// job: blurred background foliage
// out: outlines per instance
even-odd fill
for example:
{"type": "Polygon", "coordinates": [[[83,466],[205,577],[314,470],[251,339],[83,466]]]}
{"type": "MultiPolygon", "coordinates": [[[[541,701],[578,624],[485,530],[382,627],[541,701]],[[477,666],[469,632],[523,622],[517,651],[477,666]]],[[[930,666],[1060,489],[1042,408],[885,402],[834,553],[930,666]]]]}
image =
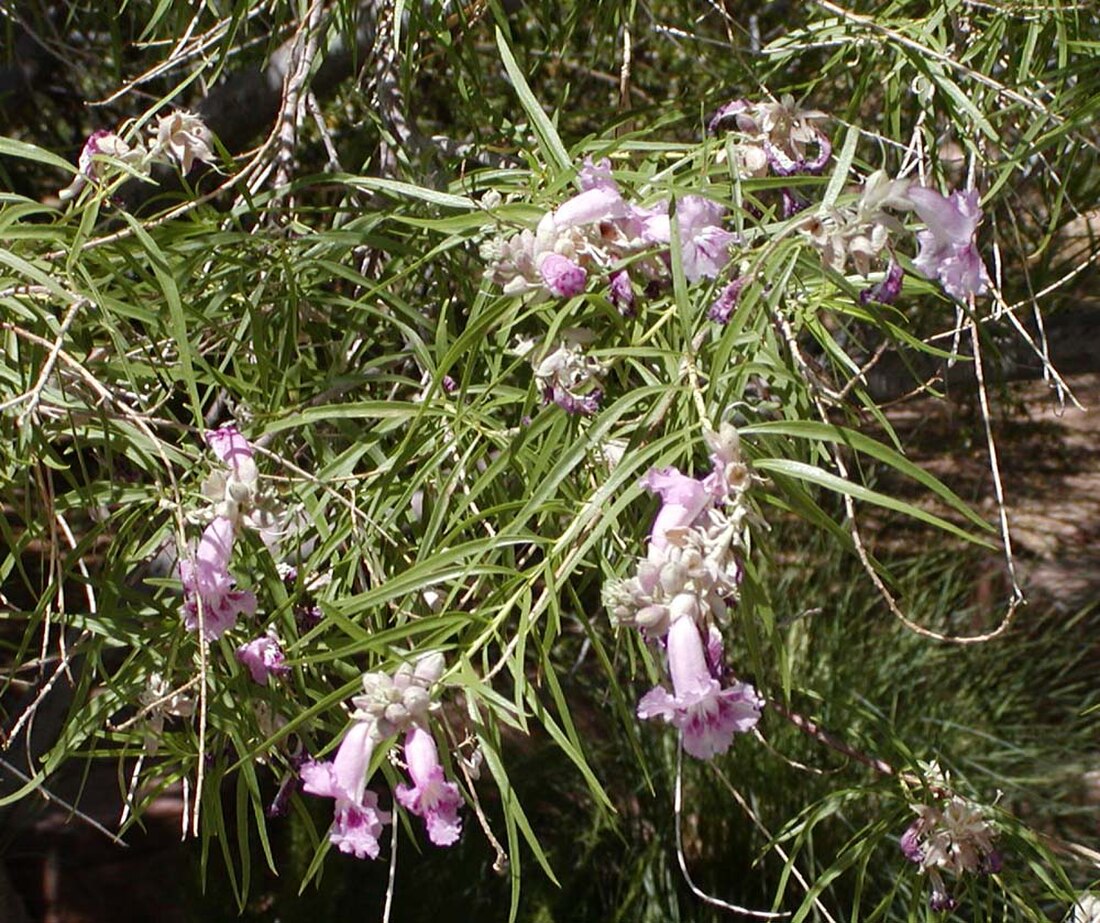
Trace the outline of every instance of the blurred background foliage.
{"type": "MultiPolygon", "coordinates": [[[[396,920],[514,916],[529,921],[690,921],[724,916],[689,892],[677,863],[675,736],[633,720],[635,701],[656,674],[651,653],[607,624],[599,588],[641,551],[655,506],[635,485],[652,464],[699,468],[703,455],[697,397],[712,422],[794,424],[744,436],[748,457],[832,466],[846,456],[854,481],[895,500],[892,511],[868,504],[864,533],[885,581],[917,624],[953,635],[994,629],[1009,593],[995,539],[938,483],[915,485],[896,456],[836,449],[816,432],[819,384],[843,386],[879,347],[890,346],[910,390],[937,349],[952,349],[953,307],[914,275],[894,309],[866,308],[795,234],[759,255],[763,285],[724,330],[705,320],[712,287],[660,295],[629,319],[598,295],[538,305],[502,296],[484,281],[477,243],[562,201],[583,156],[612,156],[618,181],[642,196],[699,191],[754,207],[732,220],[776,230],[775,180],[737,182],[705,122],[729,98],[794,97],[829,114],[837,153],[851,131],[851,182],[919,151],[930,181],[959,186],[971,174],[987,209],[981,247],[999,282],[999,300],[978,310],[992,365],[1010,367],[1027,337],[1043,349],[1042,323],[1089,300],[1097,182],[1100,16],[1091,3],[874,2],[308,3],[209,0],[204,3],[1,3],[0,139],[0,441],[3,704],[9,764],[73,801],[103,766],[116,803],[128,790],[144,736],[134,708],[153,673],[191,683],[202,653],[178,619],[177,549],[197,537],[202,482],[212,467],[200,433],[232,419],[258,447],[262,478],[293,523],[278,552],[299,574],[289,582],[254,536],[239,541],[234,571],[262,600],[257,624],[278,627],[293,669],[285,683],[259,688],[232,657],[237,636],[210,645],[205,728],[196,721],[170,721],[144,768],[134,816],[186,785],[191,808],[200,761],[205,775],[187,901],[193,919],[338,920],[386,902],[387,862],[316,861],[328,807],[296,796],[286,819],[263,816],[300,746],[316,754],[340,733],[362,670],[390,668],[410,651],[445,649],[451,666],[444,712],[455,753],[486,752],[477,798],[510,860],[504,874],[470,810],[460,845],[435,851],[399,823],[393,906],[396,920]],[[200,112],[220,139],[220,165],[152,185],[129,180],[62,207],[56,196],[92,129],[142,126],[177,104],[200,112]],[[608,365],[602,411],[583,421],[544,406],[517,342],[576,327],[598,331],[592,352],[608,365]],[[801,365],[774,319],[787,292],[798,292],[786,317],[811,366],[801,365]],[[302,105],[286,119],[287,73],[299,68],[302,105]],[[693,354],[703,381],[698,394],[681,365],[693,354]],[[494,214],[476,204],[490,188],[505,195],[494,214]],[[324,617],[314,628],[295,616],[316,601],[324,617]],[[502,44],[530,89],[507,77],[502,44]],[[933,512],[956,527],[951,537],[928,523],[933,512]],[[624,447],[624,461],[609,468],[607,446],[624,447]],[[554,122],[549,137],[530,99],[554,122]]],[[[728,641],[739,669],[779,705],[725,759],[684,765],[683,855],[702,891],[747,906],[793,910],[819,920],[923,920],[927,894],[895,845],[912,816],[900,785],[802,732],[780,714],[786,708],[896,769],[937,758],[968,796],[998,807],[1007,868],[964,900],[960,919],[1057,919],[1097,872],[1061,843],[1096,844],[1096,810],[1084,775],[1096,766],[1096,612],[1036,604],[989,644],[950,646],[914,635],[893,618],[853,554],[845,506],[834,493],[775,470],[751,496],[757,508],[750,569],[728,641]]],[[[874,390],[855,383],[827,418],[908,452],[874,390]]],[[[7,804],[10,837],[34,821],[34,799],[7,804]]],[[[798,184],[810,199],[825,194],[833,167],[798,184]]]]}

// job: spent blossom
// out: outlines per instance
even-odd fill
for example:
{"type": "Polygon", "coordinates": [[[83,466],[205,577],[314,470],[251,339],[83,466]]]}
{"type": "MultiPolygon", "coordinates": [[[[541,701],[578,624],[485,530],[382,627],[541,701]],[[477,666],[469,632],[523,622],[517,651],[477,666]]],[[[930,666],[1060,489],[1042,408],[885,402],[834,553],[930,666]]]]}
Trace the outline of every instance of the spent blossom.
{"type": "Polygon", "coordinates": [[[948,890],[944,880],[945,873],[957,878],[967,874],[991,874],[1000,871],[1002,860],[993,843],[997,833],[980,806],[955,794],[949,794],[931,804],[915,804],[910,806],[918,817],[900,837],[899,845],[906,858],[918,866],[928,876],[932,889],[929,905],[936,911],[953,909],[957,903],[948,890]]]}
{"type": "Polygon", "coordinates": [[[867,177],[858,200],[852,204],[821,209],[805,227],[809,241],[821,254],[822,262],[828,267],[842,273],[850,260],[860,275],[867,277],[876,261],[888,259],[893,263],[891,237],[904,231],[903,222],[885,209],[908,210],[914,206],[908,196],[909,184],[907,180],[892,179],[881,169],[867,177]]]}
{"type": "Polygon", "coordinates": [[[138,699],[144,713],[144,751],[150,755],[155,755],[164,726],[167,717],[190,717],[194,712],[195,703],[192,697],[179,690],[173,691],[168,681],[159,672],[153,672],[149,676],[146,688],[140,693],[138,699]]]}
{"type": "Polygon", "coordinates": [[[831,140],[818,124],[828,119],[827,113],[816,110],[806,110],[799,107],[791,95],[786,95],[778,102],[752,102],[742,99],[735,99],[719,108],[707,127],[713,133],[723,128],[735,131],[741,138],[735,149],[744,176],[763,176],[769,168],[779,177],[802,173],[818,174],[827,163],[832,151],[831,140]]]}
{"type": "Polygon", "coordinates": [[[210,146],[211,138],[210,132],[200,116],[184,110],[178,110],[160,118],[153,130],[152,152],[154,157],[167,156],[179,163],[182,171],[186,175],[191,169],[195,160],[213,163],[216,158],[210,146]]]}
{"type": "Polygon", "coordinates": [[[544,349],[533,352],[532,357],[536,383],[546,404],[553,403],[570,414],[593,415],[598,411],[602,392],[596,383],[603,370],[602,364],[584,351],[583,344],[589,338],[586,331],[577,330],[566,334],[558,348],[547,354],[544,349]]]}
{"type": "Polygon", "coordinates": [[[728,324],[739,301],[742,290],[749,278],[742,276],[725,285],[708,311],[708,318],[722,325],[728,324]]]}
{"type": "Polygon", "coordinates": [[[59,192],[59,197],[63,203],[74,199],[90,181],[102,180],[107,174],[110,165],[101,157],[108,157],[128,165],[137,170],[141,170],[149,152],[139,143],[133,146],[115,133],[105,130],[97,130],[88,137],[78,158],[78,169],[69,186],[59,192]]]}

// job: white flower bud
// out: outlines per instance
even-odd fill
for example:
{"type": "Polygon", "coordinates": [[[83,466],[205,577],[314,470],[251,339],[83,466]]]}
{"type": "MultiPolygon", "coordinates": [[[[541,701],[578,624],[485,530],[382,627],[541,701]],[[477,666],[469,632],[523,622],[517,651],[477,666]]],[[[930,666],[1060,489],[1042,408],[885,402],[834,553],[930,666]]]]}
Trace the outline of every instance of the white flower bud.
{"type": "Polygon", "coordinates": [[[420,657],[416,663],[414,670],[414,674],[417,679],[424,683],[425,687],[431,686],[439,681],[445,669],[445,662],[444,655],[439,652],[431,652],[420,657]]]}

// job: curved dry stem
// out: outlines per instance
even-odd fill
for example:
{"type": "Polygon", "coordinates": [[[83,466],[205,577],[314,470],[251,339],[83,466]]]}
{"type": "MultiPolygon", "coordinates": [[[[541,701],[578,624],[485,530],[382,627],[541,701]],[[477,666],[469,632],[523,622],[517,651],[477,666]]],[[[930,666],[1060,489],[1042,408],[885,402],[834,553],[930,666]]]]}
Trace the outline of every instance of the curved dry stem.
{"type": "Polygon", "coordinates": [[[677,858],[682,877],[693,894],[706,904],[728,912],[741,914],[757,919],[771,920],[786,919],[793,915],[789,912],[778,912],[757,910],[730,903],[707,893],[698,886],[691,876],[683,849],[682,826],[682,782],[683,748],[681,739],[678,749],[674,796],[674,804],[677,858]]]}

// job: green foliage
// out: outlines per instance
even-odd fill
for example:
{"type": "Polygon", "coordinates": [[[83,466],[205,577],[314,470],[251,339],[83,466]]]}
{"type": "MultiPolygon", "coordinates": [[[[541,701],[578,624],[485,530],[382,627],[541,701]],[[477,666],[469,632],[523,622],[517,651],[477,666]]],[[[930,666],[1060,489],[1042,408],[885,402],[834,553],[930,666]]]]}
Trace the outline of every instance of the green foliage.
{"type": "MultiPolygon", "coordinates": [[[[267,919],[250,896],[277,890],[281,919],[340,919],[393,898],[400,920],[479,912],[527,920],[703,920],[719,914],[685,889],[676,848],[706,894],[807,920],[929,920],[926,883],[895,845],[930,786],[917,762],[939,760],[959,794],[993,811],[1006,870],[959,886],[965,920],[1059,919],[1089,875],[1064,845],[1090,836],[1081,780],[1095,754],[1096,693],[1087,660],[1066,640],[1096,629],[1095,613],[1043,614],[981,644],[950,646],[910,630],[889,611],[887,593],[923,631],[952,637],[996,631],[1001,612],[974,606],[969,583],[1000,551],[1004,534],[946,484],[912,462],[863,372],[878,349],[910,363],[961,356],[939,286],[909,271],[897,305],[861,304],[859,278],[822,265],[807,217],[781,214],[780,188],[828,205],[850,206],[868,174],[917,167],[932,186],[976,184],[988,217],[981,250],[997,245],[995,298],[953,307],[992,353],[995,315],[1031,306],[1055,311],[1096,251],[1068,253],[1062,230],[1096,202],[1097,14],[1069,3],[751,3],[735,17],[720,4],[472,4],[238,3],[122,5],[116,19],[87,4],[66,7],[65,33],[99,64],[64,76],[75,97],[106,102],[79,114],[49,96],[0,147],[0,497],[5,727],[23,732],[37,691],[49,683],[68,697],[50,746],[34,760],[34,787],[69,760],[113,764],[132,807],[128,827],[168,788],[188,786],[199,876],[248,918],[267,919]],[[652,466],[703,472],[704,434],[732,421],[754,474],[741,598],[725,631],[732,661],[770,701],[757,738],[743,734],[729,756],[682,766],[674,732],[637,724],[636,699],[660,675],[660,651],[607,620],[599,592],[643,554],[655,507],[637,481],[652,466]],[[388,671],[428,650],[447,655],[440,715],[447,767],[467,796],[464,841],[450,852],[417,853],[422,831],[395,810],[396,884],[388,896],[384,861],[346,875],[327,839],[328,806],[294,793],[286,819],[263,810],[308,754],[331,758],[364,671],[388,671]],[[479,244],[526,227],[575,193],[583,158],[609,157],[626,197],[644,204],[702,194],[729,207],[745,289],[728,325],[706,317],[724,281],[689,282],[674,231],[669,284],[623,317],[600,282],[572,299],[506,295],[485,277],[479,244]],[[276,131],[253,156],[221,148],[217,168],[144,182],[118,169],[63,206],[56,197],[88,132],[105,126],[137,138],[161,115],[291,48],[303,56],[299,93],[317,82],[316,112],[303,103],[286,149],[276,131]],[[263,488],[284,515],[276,552],[245,530],[234,547],[233,575],[259,598],[258,615],[209,645],[182,627],[179,568],[209,517],[202,482],[219,467],[202,436],[233,421],[254,445],[263,488]],[[829,113],[836,154],[823,175],[743,177],[730,139],[703,131],[711,112],[732,97],[782,97],[829,113]],[[546,405],[524,343],[553,345],[577,328],[592,332],[586,351],[604,366],[602,406],[589,418],[546,405]],[[270,627],[284,640],[289,675],[256,685],[233,650],[270,627]],[[899,524],[952,551],[900,557],[873,540],[899,524]],[[155,729],[147,693],[156,676],[195,703],[155,729]],[[347,52],[361,77],[321,91],[323,62],[347,52]],[[673,790],[683,782],[684,812],[673,817],[673,790]],[[480,779],[461,768],[481,754],[480,779]]],[[[400,769],[376,752],[374,777],[396,784],[400,769]]],[[[899,257],[912,270],[911,237],[899,257]]]]}

